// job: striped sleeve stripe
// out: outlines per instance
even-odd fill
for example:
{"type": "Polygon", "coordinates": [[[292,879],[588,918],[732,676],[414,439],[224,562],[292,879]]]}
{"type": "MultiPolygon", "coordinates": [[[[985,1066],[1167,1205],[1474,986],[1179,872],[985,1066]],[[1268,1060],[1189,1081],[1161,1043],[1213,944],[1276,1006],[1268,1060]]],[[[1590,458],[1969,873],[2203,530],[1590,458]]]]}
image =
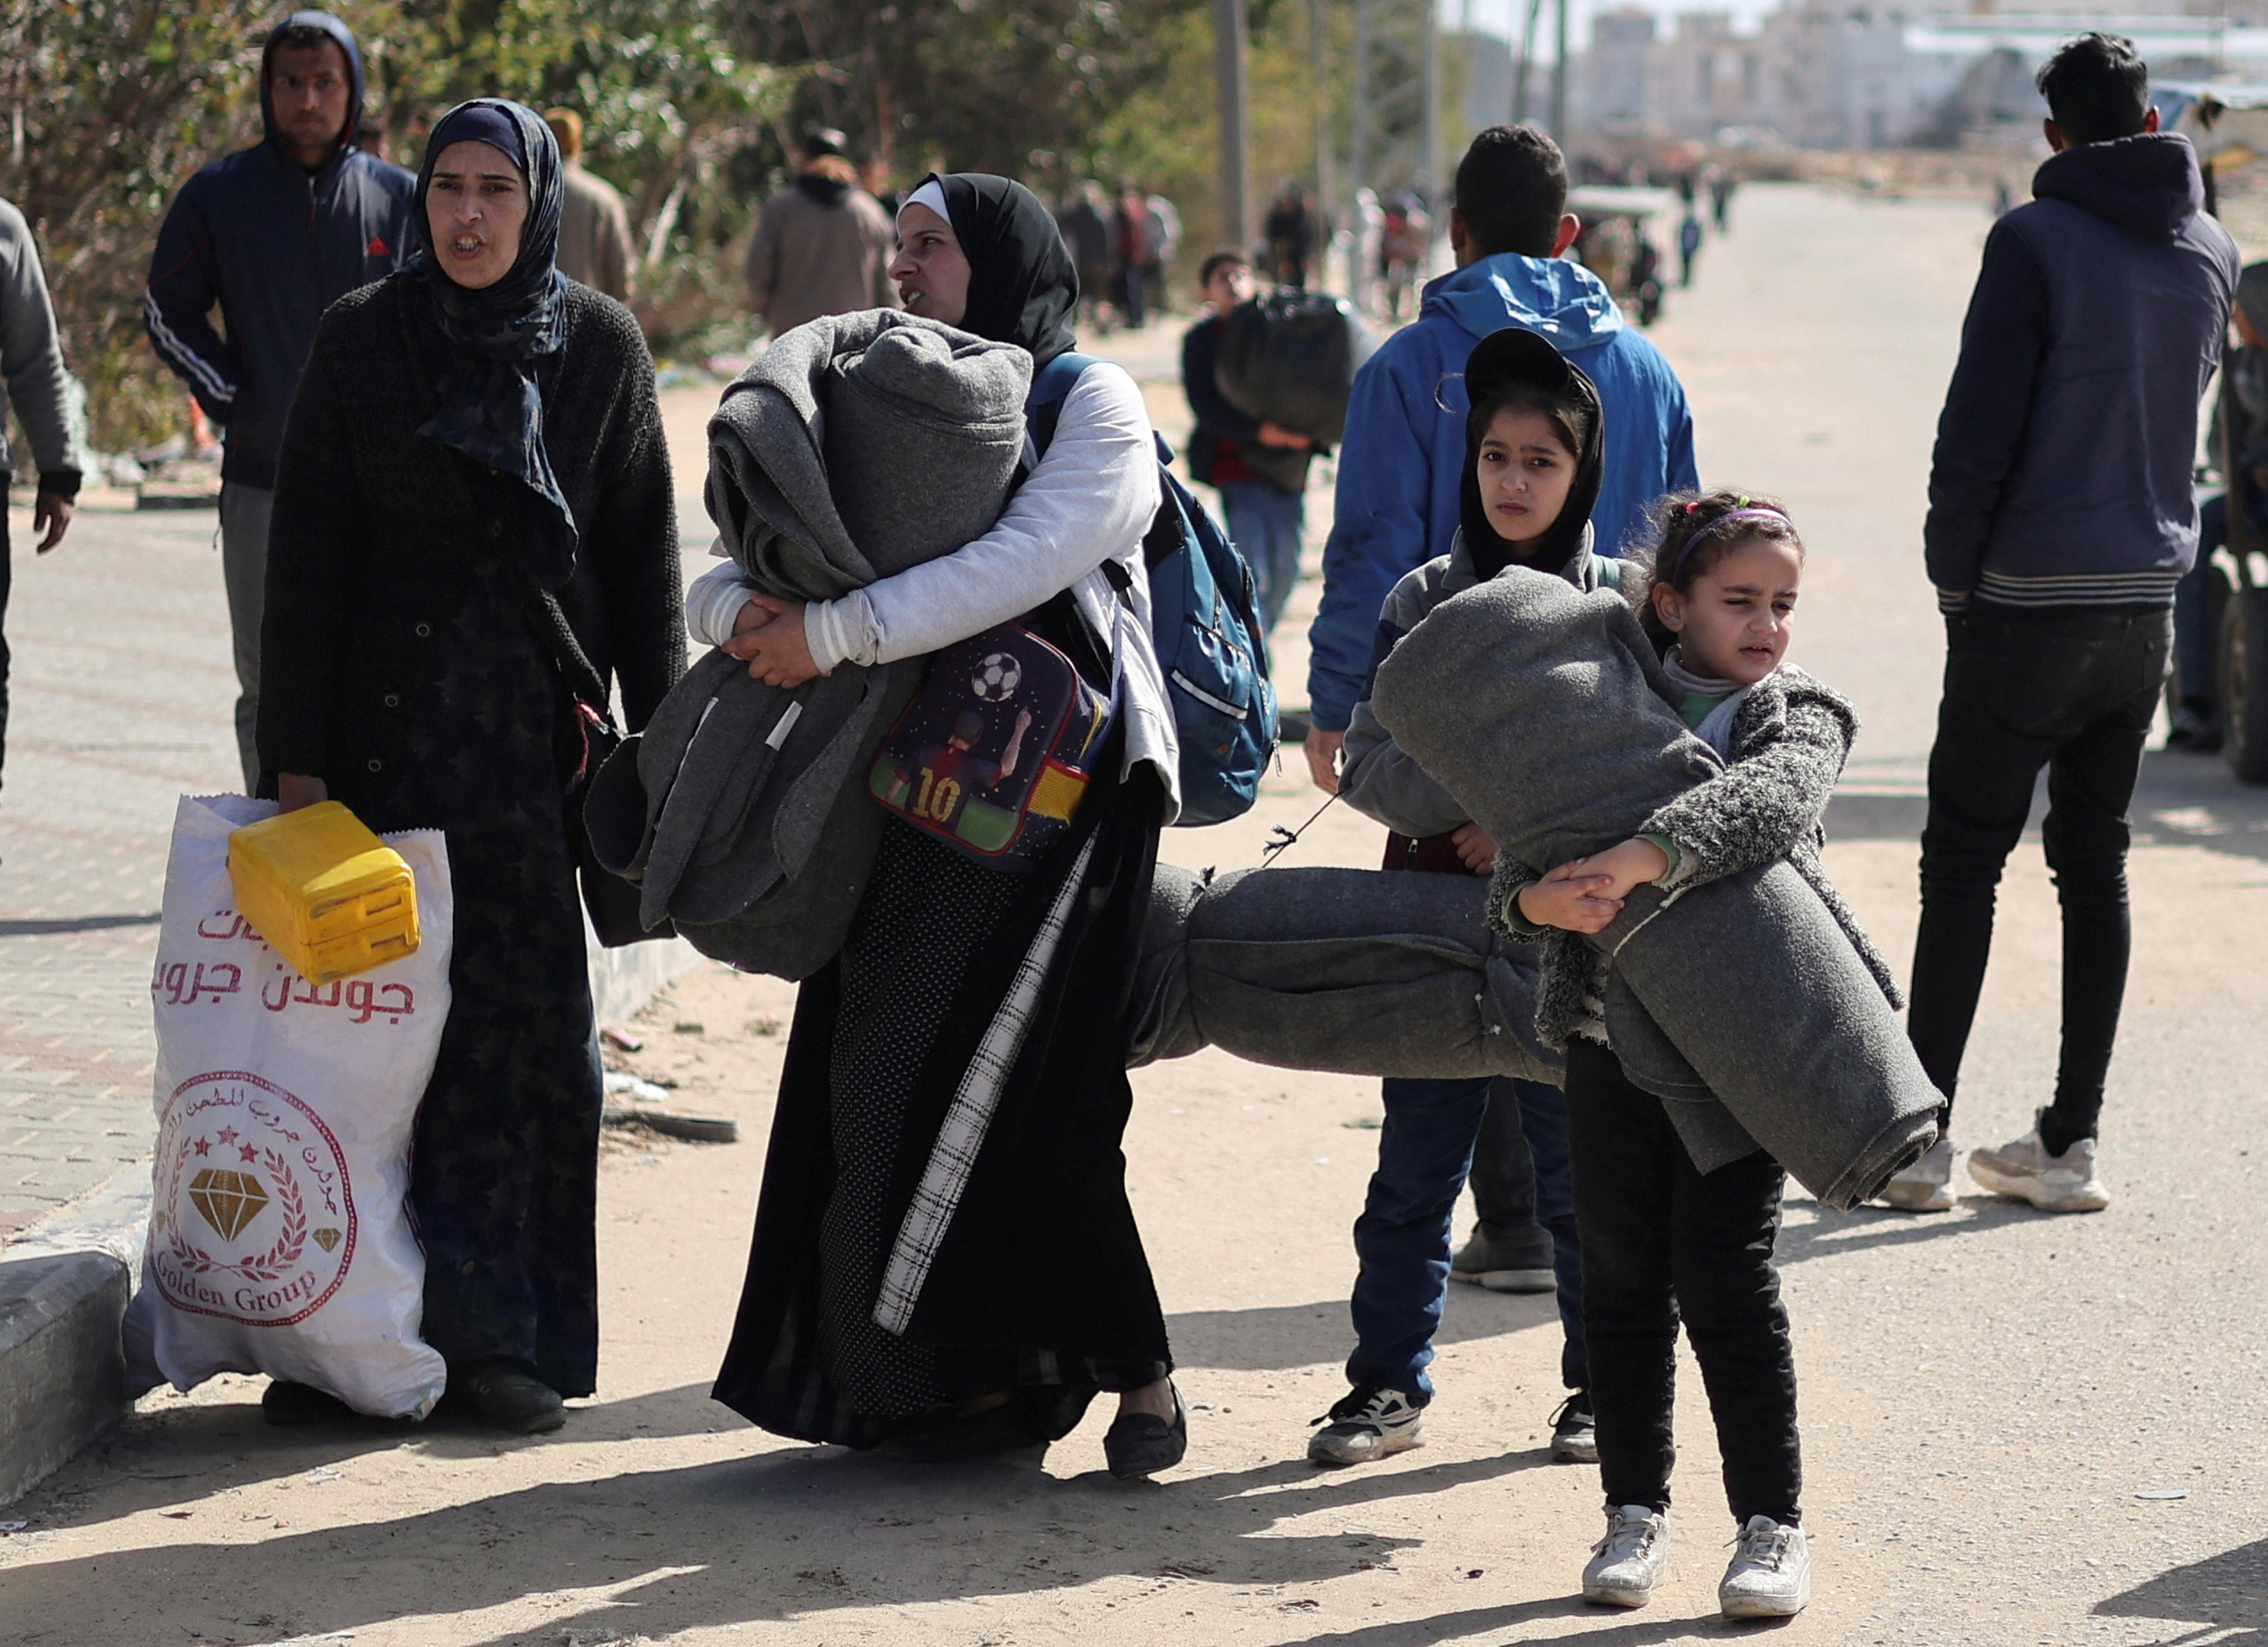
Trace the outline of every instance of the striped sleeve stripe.
{"type": "Polygon", "coordinates": [[[145,321],[156,346],[167,361],[189,378],[202,397],[223,408],[232,404],[236,393],[235,386],[225,381],[205,358],[188,347],[166,321],[153,293],[145,292],[144,305],[145,321]]]}
{"type": "Polygon", "coordinates": [[[1981,577],[1977,594],[2004,605],[2069,605],[2159,603],[2170,602],[2180,574],[2156,571],[2145,572],[2079,574],[2049,577],[2016,577],[1987,572],[1981,577]]]}

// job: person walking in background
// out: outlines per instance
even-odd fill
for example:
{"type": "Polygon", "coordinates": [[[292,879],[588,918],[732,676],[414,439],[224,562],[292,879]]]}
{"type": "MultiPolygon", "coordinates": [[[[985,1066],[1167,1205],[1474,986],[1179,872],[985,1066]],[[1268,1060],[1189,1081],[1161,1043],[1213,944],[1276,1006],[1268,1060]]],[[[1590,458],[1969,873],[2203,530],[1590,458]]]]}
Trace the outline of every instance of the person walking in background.
{"type": "MultiPolygon", "coordinates": [[[[38,467],[33,519],[36,554],[44,555],[57,547],[70,527],[82,476],[70,418],[69,385],[51,300],[29,225],[15,204],[0,198],[0,624],[4,625],[11,579],[6,499],[13,474],[5,415],[11,405],[38,467]]],[[[4,633],[0,633],[0,763],[4,763],[10,657],[4,633]]]]}
{"type": "Polygon", "coordinates": [[[1080,299],[1080,319],[1100,329],[1110,301],[1110,225],[1106,199],[1099,184],[1091,181],[1079,184],[1066,198],[1063,210],[1057,216],[1061,236],[1076,268],[1080,299]]]}
{"type": "Polygon", "coordinates": [[[1278,284],[1303,290],[1308,283],[1310,264],[1316,250],[1318,226],[1304,188],[1297,183],[1287,183],[1271,207],[1264,223],[1263,234],[1270,249],[1273,277],[1278,284]]]}
{"type": "Polygon", "coordinates": [[[2096,1128],[2129,967],[2128,806],[2166,673],[2174,587],[2194,558],[2198,529],[2191,480],[2200,399],[2221,355],[2240,269],[2236,246],[2208,213],[2198,159],[2187,137],[2159,131],[2145,63],[2127,40],[2094,33],[2067,44],[2039,73],[2051,156],[2035,174],[2032,201],[2003,216],[1989,233],[1936,439],[1925,537],[1926,567],[1946,615],[1948,649],[1928,788],[1909,1030],[1923,1067],[1947,1097],[1938,1145],[1885,1191],[1889,1205],[1921,1212],[1950,1207],[1952,1102],[1987,964],[1998,880],[2027,820],[2039,769],[2050,770],[2043,842],[2063,914],[2062,1049],[2052,1099],[2022,1138],[1970,1156],[1970,1173],[1983,1187],[2057,1212],[2096,1210],[2109,1202],[2096,1170],[2096,1128]]]}
{"type": "MultiPolygon", "coordinates": [[[[447,1024],[417,1119],[408,1198],[426,1259],[422,1334],[448,1362],[448,1397],[491,1427],[525,1435],[559,1428],[563,1398],[590,1394],[599,1365],[595,1206],[602,1088],[565,791],[615,682],[636,731],[682,673],[684,639],[672,481],[649,358],[636,321],[617,302],[559,275],[554,255],[565,195],[561,160],[543,120],[519,105],[483,98],[454,108],[432,129],[416,189],[428,249],[403,272],[341,301],[323,318],[280,453],[263,639],[269,682],[258,727],[260,753],[284,809],[337,799],[378,831],[435,825],[446,831],[456,907],[447,1024]]],[[[285,1382],[262,1398],[270,1422],[303,1424],[340,1415],[333,1397],[285,1382]]]]}
{"type": "Polygon", "coordinates": [[[1737,174],[1728,167],[1712,166],[1710,169],[1708,182],[1713,225],[1717,233],[1721,235],[1728,232],[1731,203],[1739,181],[1737,174]]]}
{"type": "Polygon", "coordinates": [[[362,151],[352,142],[364,93],[360,56],[353,36],[341,21],[320,11],[294,11],[268,36],[261,60],[262,142],[200,170],[178,193],[158,233],[144,306],[146,330],[160,358],[186,380],[208,417],[227,431],[220,509],[223,563],[239,689],[234,726],[247,791],[257,783],[261,619],[269,526],[284,427],[321,314],[337,299],[401,267],[414,249],[412,174],[362,151]],[[209,318],[217,305],[226,336],[209,318]]]}
{"type": "Polygon", "coordinates": [[[1386,207],[1380,247],[1381,273],[1383,280],[1386,314],[1389,321],[1400,321],[1403,303],[1418,284],[1431,242],[1432,220],[1415,195],[1405,191],[1398,196],[1386,207]]]}
{"type": "Polygon", "coordinates": [[[1704,228],[1697,210],[1689,203],[1678,230],[1678,247],[1681,262],[1680,286],[1690,287],[1692,284],[1696,261],[1703,242],[1704,228]]]}
{"type": "Polygon", "coordinates": [[[745,273],[753,311],[773,337],[819,316],[897,306],[887,272],[895,247],[891,221],[878,203],[859,187],[856,170],[845,155],[846,140],[841,131],[814,128],[802,141],[803,166],[789,186],[766,203],[749,247],[745,273]]]}
{"type": "Polygon", "coordinates": [[[1138,329],[1147,323],[1146,289],[1143,269],[1151,233],[1146,198],[1140,189],[1130,185],[1123,188],[1112,218],[1112,287],[1125,324],[1138,329]]]}
{"type": "Polygon", "coordinates": [[[1162,316],[1168,308],[1168,270],[1182,239],[1183,229],[1176,206],[1162,194],[1152,193],[1145,197],[1145,232],[1143,271],[1145,286],[1145,301],[1150,311],[1162,316]]]}
{"type": "Polygon", "coordinates": [[[1225,315],[1253,296],[1253,272],[1243,252],[1226,248],[1209,255],[1200,270],[1201,284],[1211,311],[1184,335],[1182,356],[1182,384],[1196,424],[1187,446],[1192,477],[1219,491],[1230,536],[1253,570],[1263,632],[1273,629],[1297,584],[1304,529],[1304,492],[1314,447],[1307,438],[1242,415],[1219,392],[1215,376],[1225,315]]]}
{"type": "Polygon", "coordinates": [[[564,107],[547,110],[542,115],[556,143],[563,163],[564,198],[557,260],[561,273],[621,302],[628,302],[633,292],[636,255],[627,208],[621,194],[608,182],[588,171],[583,164],[584,125],[579,112],[564,107]]]}

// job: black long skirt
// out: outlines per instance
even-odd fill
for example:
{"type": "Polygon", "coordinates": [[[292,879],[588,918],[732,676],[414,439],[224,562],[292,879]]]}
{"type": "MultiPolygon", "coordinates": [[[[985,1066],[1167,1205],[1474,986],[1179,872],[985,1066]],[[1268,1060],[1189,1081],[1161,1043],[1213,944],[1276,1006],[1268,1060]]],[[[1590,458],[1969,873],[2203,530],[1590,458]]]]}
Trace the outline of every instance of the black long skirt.
{"type": "MultiPolygon", "coordinates": [[[[1016,875],[978,865],[894,819],[843,954],[801,989],[764,1173],[747,1278],[714,1397],[766,1429],[806,1440],[872,1446],[962,1395],[1037,1385],[1079,1392],[1138,1387],[1171,1371],[1164,1321],[1125,1189],[1122,1138],[1132,1099],[1124,1067],[1127,1014],[1163,798],[1152,772],[1093,783],[1074,831],[1035,874],[1016,875]]],[[[1052,1407],[1075,1423],[1081,1400],[1052,1407]]],[[[1116,741],[1101,770],[1116,773],[1116,741]]]]}

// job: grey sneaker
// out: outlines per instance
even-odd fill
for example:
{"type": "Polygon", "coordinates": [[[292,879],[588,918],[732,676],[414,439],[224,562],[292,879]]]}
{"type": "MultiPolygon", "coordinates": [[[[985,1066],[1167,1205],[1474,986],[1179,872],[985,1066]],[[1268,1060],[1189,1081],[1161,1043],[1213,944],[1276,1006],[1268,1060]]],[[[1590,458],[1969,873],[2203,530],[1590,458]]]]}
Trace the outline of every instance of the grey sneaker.
{"type": "Polygon", "coordinates": [[[1805,1533],[1800,1526],[1783,1524],[1762,1514],[1752,1517],[1735,1536],[1734,1553],[1719,1590],[1721,1615],[1728,1619],[1792,1617],[1807,1606],[1810,1594],[1810,1565],[1805,1533]]]}
{"type": "Polygon", "coordinates": [[[1639,1504],[1609,1509],[1606,1533],[1593,1547],[1593,1558],[1584,1569],[1581,1594],[1586,1601],[1624,1607],[1646,1606],[1668,1571],[1668,1533],[1666,1515],[1639,1504]]]}
{"type": "Polygon", "coordinates": [[[1955,1150],[1949,1139],[1942,1136],[1914,1163],[1892,1177],[1876,1200],[1878,1204],[1895,1209],[1916,1212],[1934,1212],[1950,1209],[1955,1202],[1950,1183],[1955,1150]]]}
{"type": "Polygon", "coordinates": [[[1318,1464],[1344,1466],[1376,1460],[1423,1444],[1422,1405],[1406,1392],[1381,1385],[1359,1385],[1322,1417],[1311,1422],[1325,1426],[1309,1440],[1307,1457],[1318,1464]]]}
{"type": "Polygon", "coordinates": [[[1480,1226],[1452,1260],[1451,1279],[1503,1293],[1544,1293],[1555,1290],[1554,1249],[1550,1235],[1539,1224],[1531,1222],[1526,1229],[1509,1236],[1493,1235],[1480,1226]]]}
{"type": "Polygon", "coordinates": [[[1575,1391],[1552,1415],[1553,1430],[1550,1444],[1550,1455],[1554,1461],[1595,1464],[1598,1460],[1595,1420],[1588,1391],[1575,1391]]]}
{"type": "Polygon", "coordinates": [[[1974,1150],[1969,1157],[1969,1173],[1981,1186],[1997,1194],[2024,1200],[2043,1211],[2060,1213],[2098,1211],[2110,1205],[2110,1196],[2095,1174],[2096,1141],[2092,1139],[2078,1140],[2058,1156],[2045,1152],[2036,1126],[2030,1133],[2000,1148],[1974,1150]]]}

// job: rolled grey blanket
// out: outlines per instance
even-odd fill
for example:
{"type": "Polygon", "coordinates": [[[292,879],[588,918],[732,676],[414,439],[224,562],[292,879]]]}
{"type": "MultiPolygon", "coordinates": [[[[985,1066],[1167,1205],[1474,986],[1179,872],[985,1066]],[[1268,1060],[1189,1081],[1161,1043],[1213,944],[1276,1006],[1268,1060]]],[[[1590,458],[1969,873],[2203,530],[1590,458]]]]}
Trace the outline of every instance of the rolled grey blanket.
{"type": "Polygon", "coordinates": [[[1484,919],[1486,883],[1478,878],[1329,868],[1248,869],[1209,878],[1163,863],[1157,870],[1137,985],[1130,1067],[1192,1053],[1208,1044],[1264,1066],[1371,1075],[1446,1079],[1507,1075],[1557,1084],[1565,1060],[1535,1035],[1535,962],[1528,946],[1491,931],[1484,919]]]}
{"type": "MultiPolygon", "coordinates": [[[[1031,360],[1026,351],[893,310],[819,318],[780,336],[727,390],[711,422],[706,503],[735,559],[756,588],[799,602],[832,599],[959,548],[991,528],[1005,504],[1022,452],[1031,360]]],[[[850,664],[792,691],[762,685],[730,655],[717,650],[695,664],[638,737],[611,757],[587,799],[584,815],[600,861],[641,885],[643,917],[651,927],[666,915],[699,949],[745,969],[800,979],[837,952],[873,862],[885,815],[864,797],[865,768],[923,676],[918,658],[869,668],[850,664]]]]}
{"type": "MultiPolygon", "coordinates": [[[[1882,991],[1818,894],[1784,860],[1669,894],[1642,887],[1593,944],[1612,958],[1616,986],[1607,995],[1609,1031],[1633,1081],[1660,1094],[1703,1171],[1734,1157],[1752,1138],[1829,1206],[1862,1203],[1933,1141],[1939,1096],[1919,1067],[1882,991]],[[1713,1113],[1712,1094],[1734,1125],[1713,1113]]],[[[1467,809],[1509,856],[1540,871],[1627,839],[1659,808],[1722,768],[1720,757],[1678,720],[1651,646],[1622,599],[1610,592],[1580,593],[1557,579],[1516,568],[1436,608],[1379,667],[1371,703],[1399,745],[1467,809]]]]}

